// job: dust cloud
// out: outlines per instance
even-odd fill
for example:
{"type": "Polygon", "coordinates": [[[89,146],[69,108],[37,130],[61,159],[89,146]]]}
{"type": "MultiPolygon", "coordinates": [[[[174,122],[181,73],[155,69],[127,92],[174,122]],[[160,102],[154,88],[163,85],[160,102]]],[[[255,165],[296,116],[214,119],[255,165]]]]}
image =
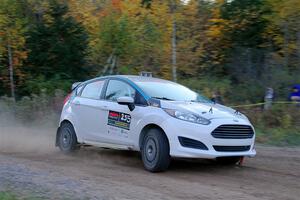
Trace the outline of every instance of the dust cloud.
{"type": "MultiPolygon", "coordinates": [[[[45,153],[52,152],[56,150],[55,145],[56,125],[55,125],[58,119],[58,115],[53,116],[43,119],[37,118],[28,122],[18,120],[18,114],[13,114],[12,110],[7,110],[3,111],[0,103],[0,152],[3,153],[45,153]]],[[[47,115],[47,113],[44,114],[47,115]]]]}

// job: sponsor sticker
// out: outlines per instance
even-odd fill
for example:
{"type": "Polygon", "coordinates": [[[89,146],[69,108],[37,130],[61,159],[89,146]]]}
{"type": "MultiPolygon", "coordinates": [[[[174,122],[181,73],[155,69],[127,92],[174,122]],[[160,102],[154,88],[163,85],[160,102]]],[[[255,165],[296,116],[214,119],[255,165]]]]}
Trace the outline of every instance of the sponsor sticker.
{"type": "Polygon", "coordinates": [[[124,129],[129,130],[130,128],[131,116],[129,114],[112,111],[109,111],[108,120],[108,125],[124,129]]]}

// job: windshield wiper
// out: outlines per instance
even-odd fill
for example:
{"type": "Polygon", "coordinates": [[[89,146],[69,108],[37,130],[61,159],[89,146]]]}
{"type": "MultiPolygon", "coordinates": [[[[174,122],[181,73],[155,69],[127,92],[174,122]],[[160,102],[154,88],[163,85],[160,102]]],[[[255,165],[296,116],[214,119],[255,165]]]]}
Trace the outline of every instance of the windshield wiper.
{"type": "Polygon", "coordinates": [[[150,97],[152,98],[164,100],[173,101],[175,100],[164,97],[150,97]]]}
{"type": "Polygon", "coordinates": [[[190,100],[190,102],[203,103],[213,103],[208,100],[190,100]]]}

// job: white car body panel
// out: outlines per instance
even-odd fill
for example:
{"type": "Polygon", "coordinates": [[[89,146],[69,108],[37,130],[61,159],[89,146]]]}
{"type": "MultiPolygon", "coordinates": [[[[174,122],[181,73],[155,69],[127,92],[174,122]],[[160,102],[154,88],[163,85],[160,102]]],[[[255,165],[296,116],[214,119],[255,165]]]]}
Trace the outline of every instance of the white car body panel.
{"type": "Polygon", "coordinates": [[[227,124],[234,125],[247,125],[253,127],[247,118],[243,115],[230,108],[218,104],[160,100],[160,107],[152,106],[140,106],[136,105],[134,110],[130,111],[127,105],[121,105],[116,102],[83,98],[78,96],[70,98],[63,108],[60,123],[66,120],[70,122],[74,127],[77,137],[79,143],[111,148],[120,149],[140,150],[140,135],[144,127],[148,125],[155,125],[161,128],[167,136],[170,146],[170,155],[173,157],[198,158],[211,158],[231,156],[255,156],[256,152],[254,148],[255,134],[252,138],[246,139],[226,139],[214,138],[211,134],[214,129],[221,125],[227,124]],[[209,125],[203,125],[185,121],[172,117],[163,110],[164,108],[169,109],[189,111],[212,121],[209,125]],[[127,114],[131,117],[130,125],[128,130],[114,126],[108,125],[108,116],[111,111],[127,114]],[[199,141],[207,146],[209,150],[204,150],[182,146],[178,139],[179,136],[188,138],[199,141]],[[238,152],[221,152],[214,149],[213,145],[236,146],[251,146],[250,150],[238,152]]]}

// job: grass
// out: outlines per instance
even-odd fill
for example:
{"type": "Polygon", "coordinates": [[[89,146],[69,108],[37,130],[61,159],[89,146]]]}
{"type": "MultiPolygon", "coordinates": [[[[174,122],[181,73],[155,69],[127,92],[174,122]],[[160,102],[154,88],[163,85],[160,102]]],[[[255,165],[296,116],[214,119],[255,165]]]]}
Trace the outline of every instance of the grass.
{"type": "Polygon", "coordinates": [[[17,200],[16,196],[13,194],[9,192],[0,192],[0,200],[17,200]]]}
{"type": "Polygon", "coordinates": [[[7,191],[4,192],[4,191],[1,192],[0,190],[0,200],[17,200],[21,199],[26,200],[41,200],[41,198],[37,198],[33,196],[30,195],[25,197],[24,196],[20,198],[17,197],[17,195],[10,191],[9,192],[7,191]]]}
{"type": "Polygon", "coordinates": [[[278,146],[300,146],[300,130],[297,128],[285,128],[287,129],[281,128],[263,128],[265,129],[256,128],[256,140],[258,143],[267,144],[278,146]]]}

